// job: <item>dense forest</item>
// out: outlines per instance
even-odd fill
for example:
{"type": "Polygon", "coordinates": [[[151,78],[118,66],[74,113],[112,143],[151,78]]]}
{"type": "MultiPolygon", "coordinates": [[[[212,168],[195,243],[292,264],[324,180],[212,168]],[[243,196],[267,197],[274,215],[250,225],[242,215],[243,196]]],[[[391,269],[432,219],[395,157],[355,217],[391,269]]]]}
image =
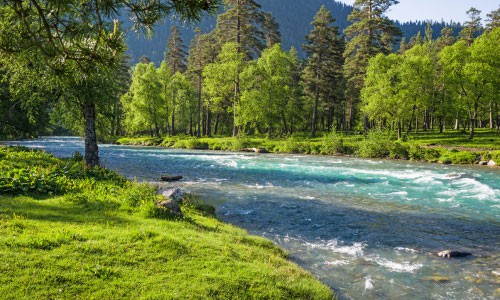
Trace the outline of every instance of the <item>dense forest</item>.
{"type": "MultiPolygon", "coordinates": [[[[0,72],[1,78],[0,92],[2,96],[0,134],[5,137],[26,137],[66,130],[85,135],[86,161],[91,165],[98,164],[96,137],[124,135],[149,135],[234,136],[257,135],[272,137],[284,137],[296,134],[315,136],[326,132],[365,133],[371,129],[391,130],[404,140],[412,130],[468,129],[472,140],[475,127],[499,128],[499,83],[500,9],[490,13],[487,20],[481,20],[479,11],[473,8],[466,12],[469,18],[456,37],[452,27],[444,27],[437,33],[434,24],[427,23],[424,31],[408,39],[402,37],[401,27],[386,17],[386,12],[397,0],[357,0],[353,9],[340,5],[342,12],[351,12],[339,22],[347,26],[343,31],[327,6],[321,6],[309,20],[310,26],[304,37],[300,37],[300,47],[284,48],[284,37],[292,31],[283,34],[281,23],[287,23],[263,9],[267,5],[278,9],[279,3],[273,1],[232,0],[225,0],[223,12],[215,4],[207,9],[212,12],[218,11],[215,24],[209,32],[195,27],[195,36],[187,46],[179,26],[170,26],[160,65],[145,56],[134,66],[128,66],[124,31],[118,20],[106,22],[126,7],[86,7],[76,8],[70,5],[56,17],[38,12],[51,12],[55,3],[49,2],[38,10],[32,6],[3,6],[0,72]],[[95,27],[82,26],[82,21],[93,22],[95,27]]],[[[130,8],[143,33],[148,32],[161,17],[170,16],[173,8],[167,5],[159,8],[144,6],[130,8]]],[[[192,19],[201,18],[200,10],[187,10],[181,12],[192,19]]],[[[312,9],[312,1],[302,8],[312,9]]]]}
{"type": "MultiPolygon", "coordinates": [[[[283,49],[289,50],[292,46],[298,51],[299,57],[305,58],[305,51],[301,48],[305,42],[304,38],[312,28],[311,21],[317,11],[323,4],[330,12],[335,20],[334,25],[339,27],[340,33],[352,23],[347,19],[354,8],[339,1],[329,0],[310,0],[306,1],[294,0],[261,0],[257,2],[262,6],[262,11],[272,13],[280,27],[283,49]]],[[[184,41],[189,44],[195,34],[195,26],[177,21],[172,18],[155,26],[153,36],[138,35],[135,31],[128,31],[126,35],[128,48],[127,53],[130,57],[131,63],[136,64],[142,56],[146,56],[158,65],[163,59],[165,48],[165,41],[169,38],[171,26],[178,26],[184,41]]],[[[426,20],[419,21],[403,22],[395,21],[394,24],[402,30],[402,35],[407,41],[418,34],[424,35],[427,24],[426,20]]],[[[433,37],[437,38],[444,27],[451,27],[455,37],[461,29],[462,25],[458,23],[449,23],[442,21],[432,21],[433,37]]],[[[211,32],[215,27],[217,22],[216,18],[206,15],[197,26],[205,32],[211,32]]],[[[123,15],[120,19],[127,23],[127,17],[123,15]]]]}

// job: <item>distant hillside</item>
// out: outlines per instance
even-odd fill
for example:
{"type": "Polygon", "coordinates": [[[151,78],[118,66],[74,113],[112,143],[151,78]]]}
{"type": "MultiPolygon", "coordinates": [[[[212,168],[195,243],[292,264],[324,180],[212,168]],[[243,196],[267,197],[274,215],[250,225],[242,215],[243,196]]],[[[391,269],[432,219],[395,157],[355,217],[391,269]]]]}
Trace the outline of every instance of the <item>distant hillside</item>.
{"type": "MultiPolygon", "coordinates": [[[[333,16],[336,20],[336,24],[342,32],[349,24],[347,17],[351,12],[354,7],[332,0],[260,0],[259,2],[262,6],[262,10],[271,12],[279,23],[282,36],[282,44],[286,50],[293,46],[303,55],[301,47],[304,42],[304,37],[311,29],[311,24],[312,19],[315,14],[323,4],[331,11],[333,16]]],[[[155,26],[155,35],[150,39],[143,37],[138,37],[136,33],[130,32],[127,35],[128,53],[131,57],[131,63],[135,64],[141,56],[146,56],[156,63],[158,63],[162,60],[166,42],[169,36],[171,25],[175,24],[181,27],[184,42],[187,48],[194,34],[193,30],[197,25],[205,32],[209,32],[215,27],[216,17],[206,17],[199,24],[193,25],[183,25],[171,20],[167,20],[162,24],[155,26]]],[[[395,22],[402,30],[407,40],[419,32],[425,33],[426,22],[422,21],[420,22],[404,22],[406,23],[395,22]]],[[[441,29],[446,26],[451,26],[443,22],[437,22],[432,24],[433,31],[435,37],[439,36],[441,29]]],[[[456,34],[460,28],[460,24],[451,24],[456,34]]]]}

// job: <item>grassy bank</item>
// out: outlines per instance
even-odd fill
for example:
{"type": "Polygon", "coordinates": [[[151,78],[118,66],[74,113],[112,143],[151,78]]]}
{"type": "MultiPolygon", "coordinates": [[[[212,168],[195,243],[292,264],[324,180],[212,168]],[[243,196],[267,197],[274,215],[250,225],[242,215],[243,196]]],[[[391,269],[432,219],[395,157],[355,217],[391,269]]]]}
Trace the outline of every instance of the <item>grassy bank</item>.
{"type": "Polygon", "coordinates": [[[492,160],[500,164],[500,134],[495,131],[484,129],[478,129],[473,141],[468,139],[469,133],[457,131],[451,131],[442,133],[430,132],[423,132],[411,135],[407,141],[396,140],[390,133],[374,131],[365,136],[361,135],[345,135],[341,133],[332,133],[313,139],[303,136],[296,136],[285,139],[271,139],[251,137],[245,137],[233,138],[229,137],[195,138],[187,136],[158,138],[146,137],[126,137],[116,140],[118,144],[168,147],[194,149],[226,150],[235,151],[250,148],[260,148],[272,153],[290,153],[336,155],[351,155],[366,158],[386,158],[433,162],[448,164],[472,164],[492,160]]]}
{"type": "Polygon", "coordinates": [[[334,299],[331,290],[293,263],[287,260],[287,254],[266,239],[248,235],[245,231],[221,222],[199,209],[203,206],[192,200],[181,205],[185,217],[174,219],[153,205],[158,197],[153,187],[127,181],[118,175],[104,169],[85,169],[78,154],[73,159],[61,160],[42,152],[18,148],[0,148],[0,298],[7,299],[305,299],[334,299]]]}

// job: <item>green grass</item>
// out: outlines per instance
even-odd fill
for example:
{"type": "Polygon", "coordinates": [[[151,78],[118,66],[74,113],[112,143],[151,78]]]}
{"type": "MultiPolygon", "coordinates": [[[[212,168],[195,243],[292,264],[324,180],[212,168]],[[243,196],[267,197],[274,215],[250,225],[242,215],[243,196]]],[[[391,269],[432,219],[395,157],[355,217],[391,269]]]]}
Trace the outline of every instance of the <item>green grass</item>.
{"type": "MultiPolygon", "coordinates": [[[[196,208],[207,206],[190,200],[182,206],[184,218],[171,219],[155,212],[154,201],[159,197],[152,187],[122,180],[103,172],[82,170],[80,174],[59,174],[72,182],[71,186],[57,192],[13,189],[9,194],[0,193],[0,298],[5,299],[335,299],[331,290],[295,264],[289,261],[285,252],[266,239],[249,235],[243,230],[221,222],[196,208]]],[[[17,169],[28,168],[34,172],[46,173],[54,167],[60,168],[67,163],[42,152],[17,149],[0,148],[0,167],[16,165],[17,169]],[[25,160],[29,156],[37,159],[25,160]]],[[[2,178],[7,177],[5,168],[0,168],[2,178]]]]}

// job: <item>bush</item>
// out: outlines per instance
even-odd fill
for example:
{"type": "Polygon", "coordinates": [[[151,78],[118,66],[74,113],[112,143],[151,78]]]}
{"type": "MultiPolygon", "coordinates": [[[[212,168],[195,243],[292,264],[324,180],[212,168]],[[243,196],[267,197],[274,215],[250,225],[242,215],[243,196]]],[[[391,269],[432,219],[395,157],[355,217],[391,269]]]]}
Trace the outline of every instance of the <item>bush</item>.
{"type": "Polygon", "coordinates": [[[365,139],[358,142],[356,154],[361,157],[368,158],[381,158],[386,157],[390,154],[389,150],[391,145],[390,136],[388,132],[384,132],[380,130],[371,130],[365,139]]]}
{"type": "Polygon", "coordinates": [[[440,150],[432,148],[423,148],[418,145],[416,145],[412,144],[408,149],[408,155],[411,160],[423,160],[429,162],[438,162],[439,158],[441,157],[441,153],[440,150]]]}
{"type": "Polygon", "coordinates": [[[324,137],[321,147],[321,153],[324,154],[331,154],[329,155],[338,154],[343,154],[345,150],[344,147],[343,134],[338,134],[336,131],[332,130],[329,134],[324,137]]]}
{"type": "Polygon", "coordinates": [[[393,159],[405,159],[405,160],[409,159],[409,152],[407,147],[398,142],[395,142],[391,144],[389,150],[389,157],[393,159]]]}

